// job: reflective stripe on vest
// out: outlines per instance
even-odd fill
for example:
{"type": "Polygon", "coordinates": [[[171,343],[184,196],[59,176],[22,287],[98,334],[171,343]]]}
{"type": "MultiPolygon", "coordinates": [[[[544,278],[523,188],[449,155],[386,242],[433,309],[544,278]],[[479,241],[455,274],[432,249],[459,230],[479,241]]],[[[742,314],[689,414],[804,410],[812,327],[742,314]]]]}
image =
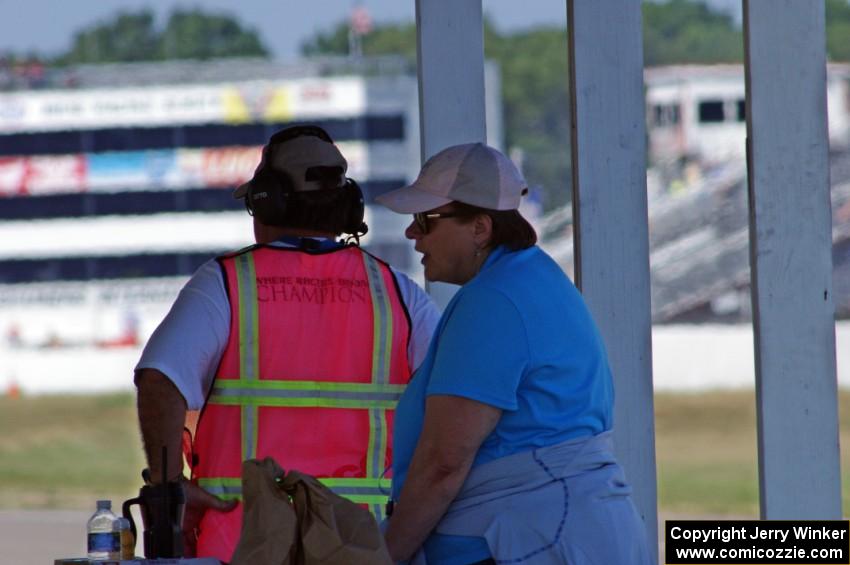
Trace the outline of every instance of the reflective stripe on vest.
{"type": "MultiPolygon", "coordinates": [[[[389,386],[389,363],[393,330],[392,325],[392,312],[383,278],[378,265],[374,258],[364,252],[363,255],[372,298],[374,327],[373,336],[372,386],[383,389],[389,386]]],[[[385,409],[370,407],[370,435],[367,456],[367,477],[379,479],[383,473],[382,463],[387,444],[387,428],[385,409]]],[[[382,511],[379,507],[375,515],[380,517],[382,511]]]]}
{"type": "Polygon", "coordinates": [[[322,407],[392,409],[404,390],[404,385],[380,385],[318,381],[258,381],[250,382],[239,380],[218,380],[213,388],[209,401],[222,405],[293,407],[322,407]]]}
{"type": "MultiPolygon", "coordinates": [[[[235,257],[235,268],[240,299],[239,303],[240,361],[240,382],[250,385],[259,381],[259,325],[258,304],[256,286],[256,274],[253,254],[246,253],[235,257]]],[[[243,432],[242,451],[242,460],[252,459],[256,457],[257,432],[257,404],[247,404],[242,406],[242,428],[243,432]]]]}
{"type": "MultiPolygon", "coordinates": [[[[320,478],[319,481],[337,494],[359,504],[376,505],[383,505],[386,501],[390,485],[388,480],[378,480],[366,478],[320,478]]],[[[242,500],[242,489],[241,478],[201,478],[199,483],[205,490],[225,500],[242,500]]]]}
{"type": "MultiPolygon", "coordinates": [[[[235,257],[234,265],[239,299],[239,353],[240,379],[215,379],[208,404],[240,406],[242,425],[242,460],[256,458],[259,407],[319,407],[361,409],[369,410],[369,440],[367,450],[365,478],[318,478],[333,491],[357,503],[367,504],[377,518],[382,518],[390,484],[382,485],[384,455],[388,446],[386,409],[394,409],[405,385],[389,384],[393,334],[393,314],[386,284],[377,260],[366,253],[361,253],[367,275],[373,311],[373,342],[371,383],[312,381],[259,380],[259,343],[258,300],[253,253],[245,253],[235,257]]],[[[241,499],[241,479],[229,477],[201,477],[199,482],[206,490],[223,498],[241,499]]]]}

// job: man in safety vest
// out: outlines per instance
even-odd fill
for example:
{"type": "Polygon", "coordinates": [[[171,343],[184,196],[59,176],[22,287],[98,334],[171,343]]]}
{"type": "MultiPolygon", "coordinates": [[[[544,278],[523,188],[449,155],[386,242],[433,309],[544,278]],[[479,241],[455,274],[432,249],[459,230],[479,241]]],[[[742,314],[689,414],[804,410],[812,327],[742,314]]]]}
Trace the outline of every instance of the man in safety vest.
{"type": "Polygon", "coordinates": [[[363,196],[355,182],[345,176],[348,164],[325,131],[315,126],[297,126],[275,133],[265,147],[254,177],[235,191],[252,216],[256,245],[221,256],[203,265],[183,288],[171,310],[149,340],[136,369],[139,419],[152,481],[184,480],[181,444],[188,457],[193,480],[184,482],[188,502],[183,527],[190,555],[208,556],[228,562],[239,538],[241,523],[241,462],[272,455],[284,469],[295,469],[315,476],[340,495],[367,506],[379,516],[387,499],[386,469],[390,466],[394,403],[423,357],[440,314],[428,296],[413,282],[355,244],[335,241],[340,234],[351,234],[355,240],[365,232],[363,196]],[[192,441],[183,441],[187,412],[201,410],[192,441]],[[167,469],[162,470],[162,446],[167,448],[167,469]]]}

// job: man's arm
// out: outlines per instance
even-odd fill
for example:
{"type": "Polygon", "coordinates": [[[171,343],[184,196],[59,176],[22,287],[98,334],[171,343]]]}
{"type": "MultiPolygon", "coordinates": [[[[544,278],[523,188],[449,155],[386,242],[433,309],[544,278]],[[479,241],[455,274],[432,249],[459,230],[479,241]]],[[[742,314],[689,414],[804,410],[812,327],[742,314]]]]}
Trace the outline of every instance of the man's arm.
{"type": "MultiPolygon", "coordinates": [[[[152,483],[162,482],[162,447],[166,446],[168,461],[168,468],[165,475],[168,481],[182,480],[183,474],[182,438],[186,414],[186,401],[178,389],[167,376],[155,369],[140,369],[136,374],[138,416],[152,483]]],[[[196,530],[205,511],[210,508],[226,512],[234,509],[238,501],[225,501],[207,492],[193,482],[183,481],[186,498],[186,508],[182,526],[187,557],[195,556],[196,530]]]]}
{"type": "Polygon", "coordinates": [[[145,451],[152,482],[159,483],[162,479],[162,452],[163,446],[167,448],[168,467],[165,471],[167,480],[174,480],[181,476],[183,471],[182,438],[186,414],[186,403],[181,393],[167,376],[155,369],[140,369],[136,375],[138,417],[145,451]]]}
{"type": "Polygon", "coordinates": [[[411,372],[417,369],[426,355],[432,336],[440,318],[441,312],[431,298],[422,288],[403,273],[395,269],[391,268],[398,285],[401,296],[410,316],[411,324],[411,334],[408,347],[408,356],[411,372]]]}
{"type": "Polygon", "coordinates": [[[481,444],[496,426],[503,412],[498,408],[466,398],[446,395],[434,395],[427,397],[423,429],[412,459],[399,501],[388,523],[385,538],[391,557],[396,561],[409,559],[430,534],[460,490],[481,444]]]}

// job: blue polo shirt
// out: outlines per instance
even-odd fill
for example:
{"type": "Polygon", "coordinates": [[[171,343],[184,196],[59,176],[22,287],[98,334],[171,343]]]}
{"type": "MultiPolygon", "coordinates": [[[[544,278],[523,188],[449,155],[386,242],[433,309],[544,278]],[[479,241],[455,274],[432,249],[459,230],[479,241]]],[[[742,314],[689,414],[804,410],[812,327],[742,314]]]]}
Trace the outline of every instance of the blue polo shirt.
{"type": "MultiPolygon", "coordinates": [[[[483,442],[473,462],[473,467],[508,455],[603,432],[611,428],[613,407],[612,381],[603,343],[579,292],[556,263],[537,246],[512,253],[502,246],[492,251],[478,274],[457,292],[442,315],[425,358],[398,403],[394,426],[392,498],[398,500],[422,427],[427,395],[461,396],[499,408],[504,412],[494,430],[483,442]]],[[[448,565],[466,564],[490,557],[484,539],[432,534],[424,545],[429,561],[448,565]]]]}

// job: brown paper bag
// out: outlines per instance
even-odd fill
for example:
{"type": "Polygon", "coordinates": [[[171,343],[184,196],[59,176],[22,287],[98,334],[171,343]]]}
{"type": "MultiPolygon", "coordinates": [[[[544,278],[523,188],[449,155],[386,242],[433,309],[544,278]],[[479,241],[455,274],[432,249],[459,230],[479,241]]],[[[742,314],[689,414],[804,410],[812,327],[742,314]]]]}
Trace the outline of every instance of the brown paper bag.
{"type": "Polygon", "coordinates": [[[268,457],[261,461],[253,459],[242,463],[243,517],[240,539],[231,560],[231,565],[295,565],[294,556],[298,529],[296,513],[290,502],[289,497],[280,487],[277,479],[283,476],[284,472],[273,458],[268,457]]]}
{"type": "Polygon", "coordinates": [[[292,496],[298,519],[300,542],[299,565],[393,565],[377,522],[369,511],[334,493],[313,477],[296,471],[289,471],[282,484],[284,490],[292,496]]]}
{"type": "Polygon", "coordinates": [[[284,472],[271,457],[262,461],[248,460],[243,463],[243,522],[240,540],[230,565],[392,565],[377,523],[369,511],[335,494],[313,477],[293,470],[280,480],[284,472]]]}

